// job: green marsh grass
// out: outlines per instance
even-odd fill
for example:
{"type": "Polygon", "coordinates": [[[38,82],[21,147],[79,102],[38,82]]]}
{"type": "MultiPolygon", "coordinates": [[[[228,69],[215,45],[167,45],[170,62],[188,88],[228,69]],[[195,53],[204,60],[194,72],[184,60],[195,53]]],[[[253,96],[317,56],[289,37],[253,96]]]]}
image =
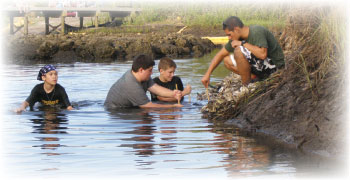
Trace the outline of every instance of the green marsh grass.
{"type": "Polygon", "coordinates": [[[344,52],[345,48],[346,26],[346,18],[341,7],[331,6],[324,6],[320,7],[317,7],[311,11],[314,12],[309,14],[306,16],[314,21],[305,21],[310,24],[305,26],[307,30],[300,29],[299,31],[305,33],[304,40],[295,40],[300,42],[299,46],[303,48],[296,58],[295,62],[302,66],[301,71],[304,75],[306,81],[309,85],[311,90],[315,91],[322,79],[332,76],[338,76],[344,72],[345,62],[345,57],[344,52]]]}
{"type": "Polygon", "coordinates": [[[229,2],[216,3],[214,2],[194,3],[196,2],[181,3],[171,2],[167,3],[161,2],[149,4],[145,3],[140,3],[139,6],[142,10],[140,13],[131,15],[130,17],[126,18],[124,23],[128,25],[142,25],[156,23],[173,23],[182,24],[185,26],[221,27],[224,20],[230,16],[239,16],[246,25],[259,24],[268,27],[277,27],[282,28],[284,25],[286,17],[286,10],[290,7],[282,3],[265,4],[253,3],[240,3],[227,1],[229,2]]]}

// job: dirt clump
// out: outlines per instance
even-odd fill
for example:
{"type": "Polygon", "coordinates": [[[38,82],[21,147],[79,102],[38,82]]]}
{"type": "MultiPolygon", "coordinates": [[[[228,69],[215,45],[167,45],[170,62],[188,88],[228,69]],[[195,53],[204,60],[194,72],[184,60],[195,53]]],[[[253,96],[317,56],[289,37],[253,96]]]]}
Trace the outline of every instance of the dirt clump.
{"type": "Polygon", "coordinates": [[[17,63],[39,61],[49,62],[53,61],[57,63],[62,62],[74,62],[78,61],[99,62],[105,62],[131,60],[139,54],[147,54],[154,58],[160,58],[166,56],[173,58],[178,58],[199,57],[210,52],[217,47],[209,40],[188,34],[161,32],[149,32],[145,30],[145,33],[105,33],[101,32],[93,33],[72,33],[62,36],[58,34],[48,35],[41,35],[19,36],[9,37],[5,47],[10,50],[8,54],[11,60],[17,63]],[[65,56],[65,52],[69,52],[69,56],[65,56]]]}

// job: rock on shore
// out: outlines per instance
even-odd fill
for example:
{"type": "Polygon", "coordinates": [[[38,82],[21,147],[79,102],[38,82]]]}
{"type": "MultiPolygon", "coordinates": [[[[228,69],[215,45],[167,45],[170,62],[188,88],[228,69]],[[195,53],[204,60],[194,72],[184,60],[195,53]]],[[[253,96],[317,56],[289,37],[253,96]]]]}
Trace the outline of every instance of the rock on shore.
{"type": "Polygon", "coordinates": [[[130,60],[139,54],[147,54],[155,58],[160,58],[164,56],[175,58],[200,57],[217,47],[210,40],[188,35],[173,33],[168,34],[160,33],[136,34],[118,34],[96,33],[94,34],[76,33],[64,36],[58,35],[36,35],[17,37],[9,37],[5,44],[9,59],[18,63],[31,61],[51,62],[49,61],[66,63],[79,61],[92,62],[101,62],[130,60]]]}

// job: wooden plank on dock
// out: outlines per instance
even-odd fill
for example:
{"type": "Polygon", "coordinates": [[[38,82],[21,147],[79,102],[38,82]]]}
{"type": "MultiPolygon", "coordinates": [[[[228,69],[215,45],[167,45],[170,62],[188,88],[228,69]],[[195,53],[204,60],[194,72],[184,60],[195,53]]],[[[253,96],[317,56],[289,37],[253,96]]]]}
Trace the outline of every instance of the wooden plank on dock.
{"type": "Polygon", "coordinates": [[[98,17],[101,12],[108,12],[110,16],[113,20],[116,17],[120,17],[122,18],[127,16],[134,12],[140,12],[141,10],[137,8],[127,7],[103,8],[95,8],[85,7],[79,8],[75,7],[63,8],[39,7],[29,7],[25,12],[19,9],[14,7],[10,7],[3,11],[10,17],[10,33],[13,34],[15,33],[13,27],[13,17],[24,17],[24,34],[28,35],[28,18],[29,14],[33,12],[37,14],[40,14],[45,17],[45,34],[49,33],[49,17],[57,18],[61,17],[61,34],[66,34],[66,30],[64,25],[65,21],[65,17],[67,16],[67,12],[77,12],[78,16],[80,19],[80,29],[83,25],[83,17],[93,17],[96,19],[94,21],[96,29],[98,26],[98,17]]]}

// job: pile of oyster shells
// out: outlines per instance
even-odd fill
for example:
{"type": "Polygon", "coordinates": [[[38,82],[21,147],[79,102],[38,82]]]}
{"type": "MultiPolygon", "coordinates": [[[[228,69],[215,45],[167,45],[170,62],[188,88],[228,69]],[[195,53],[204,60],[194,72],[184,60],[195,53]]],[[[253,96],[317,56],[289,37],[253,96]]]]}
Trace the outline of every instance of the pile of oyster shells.
{"type": "Polygon", "coordinates": [[[215,86],[208,87],[209,101],[208,99],[207,92],[197,93],[197,100],[208,100],[208,104],[202,107],[201,112],[204,113],[223,113],[230,109],[235,108],[238,103],[242,98],[247,96],[248,94],[256,89],[256,83],[251,83],[247,86],[242,86],[240,76],[236,74],[232,73],[227,76],[219,83],[215,86]]]}

